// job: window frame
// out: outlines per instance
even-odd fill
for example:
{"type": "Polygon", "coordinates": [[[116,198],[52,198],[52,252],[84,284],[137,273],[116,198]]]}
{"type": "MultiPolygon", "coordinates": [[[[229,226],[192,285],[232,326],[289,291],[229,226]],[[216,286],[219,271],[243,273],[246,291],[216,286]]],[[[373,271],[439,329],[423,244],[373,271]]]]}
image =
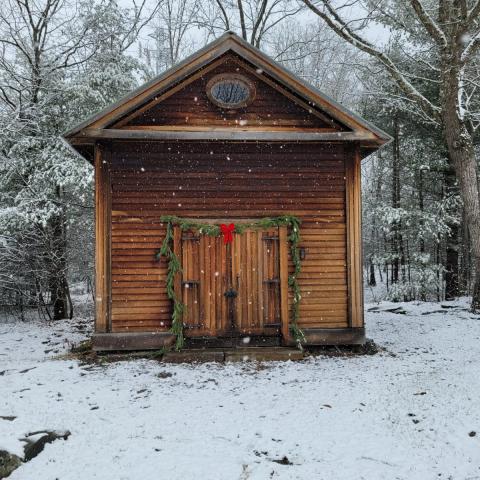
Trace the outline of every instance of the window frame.
{"type": "Polygon", "coordinates": [[[247,107],[255,99],[256,91],[254,83],[248,78],[243,75],[236,73],[222,73],[214,76],[207,82],[206,91],[207,96],[212,103],[223,110],[236,110],[247,107]],[[244,84],[247,88],[249,93],[247,98],[240,102],[232,104],[233,103],[226,103],[219,100],[213,96],[212,91],[213,87],[223,81],[236,81],[244,84]]]}

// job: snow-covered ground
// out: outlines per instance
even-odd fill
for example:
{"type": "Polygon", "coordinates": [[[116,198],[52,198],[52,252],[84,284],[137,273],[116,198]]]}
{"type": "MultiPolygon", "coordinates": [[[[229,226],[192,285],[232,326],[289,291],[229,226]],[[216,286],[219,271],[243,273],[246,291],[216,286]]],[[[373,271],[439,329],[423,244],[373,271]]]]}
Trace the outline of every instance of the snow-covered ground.
{"type": "Polygon", "coordinates": [[[480,317],[467,313],[465,301],[442,303],[454,308],[442,308],[439,303],[367,305],[367,321],[368,335],[386,350],[374,356],[344,357],[319,356],[298,363],[166,365],[153,360],[133,360],[94,366],[53,358],[84,337],[82,322],[52,326],[35,322],[0,325],[0,416],[15,416],[14,420],[0,419],[0,447],[21,455],[23,443],[18,439],[35,430],[71,430],[71,437],[47,445],[42,453],[15,471],[9,478],[29,480],[78,479],[138,479],[151,478],[227,480],[232,479],[409,479],[480,479],[480,317]],[[402,307],[405,313],[388,313],[386,309],[402,307]]]}

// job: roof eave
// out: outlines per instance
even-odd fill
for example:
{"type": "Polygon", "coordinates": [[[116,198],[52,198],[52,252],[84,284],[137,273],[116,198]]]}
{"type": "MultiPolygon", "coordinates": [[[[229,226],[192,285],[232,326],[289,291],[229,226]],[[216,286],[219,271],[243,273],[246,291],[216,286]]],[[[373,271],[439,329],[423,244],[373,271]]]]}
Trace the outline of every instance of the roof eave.
{"type": "MultiPolygon", "coordinates": [[[[230,50],[260,68],[282,85],[314,105],[320,104],[332,117],[337,118],[342,122],[346,120],[365,136],[358,135],[356,140],[361,144],[366,140],[370,144],[364,146],[370,150],[377,149],[391,142],[391,137],[385,132],[338,103],[282,66],[275,62],[265,54],[242,39],[232,32],[226,33],[178,64],[122,98],[65,133],[64,137],[68,142],[73,144],[81,139],[81,144],[86,146],[91,144],[92,139],[86,142],[85,130],[91,126],[97,124],[105,117],[118,110],[118,118],[114,116],[110,124],[139,107],[139,104],[144,104],[159,93],[154,87],[158,86],[163,91],[168,90],[169,86],[179,81],[177,74],[182,69],[182,76],[187,76],[194,71],[230,50]],[[128,103],[132,104],[124,109],[120,108],[128,103]],[[131,101],[140,97],[137,103],[131,101]]],[[[78,151],[80,147],[80,143],[72,146],[78,151]]]]}

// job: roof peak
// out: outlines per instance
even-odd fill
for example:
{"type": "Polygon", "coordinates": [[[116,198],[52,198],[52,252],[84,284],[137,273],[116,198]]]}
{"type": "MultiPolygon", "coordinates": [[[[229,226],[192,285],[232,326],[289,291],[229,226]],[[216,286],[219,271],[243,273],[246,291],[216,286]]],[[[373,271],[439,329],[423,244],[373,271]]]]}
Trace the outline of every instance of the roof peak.
{"type": "Polygon", "coordinates": [[[93,129],[100,130],[107,129],[120,118],[131,113],[153,99],[161,93],[167,92],[168,90],[230,51],[234,53],[244,60],[262,71],[269,78],[304,102],[316,107],[349,128],[356,133],[355,141],[365,144],[365,148],[373,150],[389,141],[390,137],[384,132],[341,105],[285,68],[280,64],[242,38],[232,30],[228,30],[219,37],[178,64],[154,78],[150,81],[75,127],[65,134],[65,138],[70,141],[89,138],[86,130],[93,129]]]}

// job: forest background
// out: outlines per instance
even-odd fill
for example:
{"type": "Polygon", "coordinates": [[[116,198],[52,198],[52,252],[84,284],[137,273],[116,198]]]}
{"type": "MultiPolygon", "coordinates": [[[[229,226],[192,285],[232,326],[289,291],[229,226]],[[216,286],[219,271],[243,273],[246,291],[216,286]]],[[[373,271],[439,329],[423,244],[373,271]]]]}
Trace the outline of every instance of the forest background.
{"type": "Polygon", "coordinates": [[[0,303],[4,315],[22,319],[26,308],[36,307],[43,318],[59,319],[73,316],[72,287],[80,285],[93,295],[93,235],[94,229],[93,168],[70,150],[60,136],[74,125],[167,69],[230,29],[308,82],[389,133],[394,141],[363,162],[363,230],[365,287],[380,285],[381,298],[396,301],[441,301],[471,295],[473,310],[480,307],[480,201],[478,177],[480,158],[480,0],[354,0],[346,2],[279,0],[125,0],[121,3],[110,0],[5,0],[0,6],[0,303]]]}

